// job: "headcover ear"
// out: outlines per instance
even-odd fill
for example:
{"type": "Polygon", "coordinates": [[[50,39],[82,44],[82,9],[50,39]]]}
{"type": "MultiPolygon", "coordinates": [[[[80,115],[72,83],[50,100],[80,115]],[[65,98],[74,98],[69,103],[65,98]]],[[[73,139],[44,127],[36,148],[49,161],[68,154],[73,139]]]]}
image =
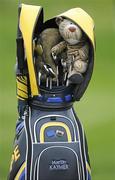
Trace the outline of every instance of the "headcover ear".
{"type": "Polygon", "coordinates": [[[57,20],[55,20],[57,25],[59,26],[59,25],[64,19],[64,18],[60,16],[55,19],[57,20]]]}

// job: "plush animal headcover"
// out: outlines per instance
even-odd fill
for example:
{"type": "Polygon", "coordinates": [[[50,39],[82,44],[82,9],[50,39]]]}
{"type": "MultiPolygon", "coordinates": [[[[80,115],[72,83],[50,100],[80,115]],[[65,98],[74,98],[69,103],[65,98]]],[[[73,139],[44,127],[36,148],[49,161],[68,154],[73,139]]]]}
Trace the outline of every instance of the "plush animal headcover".
{"type": "Polygon", "coordinates": [[[61,35],[65,41],[72,45],[74,45],[80,42],[83,36],[83,33],[80,27],[76,24],[70,20],[69,19],[65,19],[62,17],[57,17],[56,20],[56,22],[59,27],[59,31],[61,35]]]}

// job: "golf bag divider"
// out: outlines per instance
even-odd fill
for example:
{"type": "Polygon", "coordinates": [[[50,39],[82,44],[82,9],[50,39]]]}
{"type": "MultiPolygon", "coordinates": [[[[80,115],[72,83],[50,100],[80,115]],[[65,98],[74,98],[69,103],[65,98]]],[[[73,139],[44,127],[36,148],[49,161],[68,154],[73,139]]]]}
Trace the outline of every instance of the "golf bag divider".
{"type": "Polygon", "coordinates": [[[63,109],[67,109],[71,107],[72,107],[73,103],[73,97],[71,93],[72,91],[73,86],[66,87],[60,86],[61,87],[56,87],[50,90],[43,88],[39,88],[40,92],[41,95],[38,96],[34,96],[34,97],[30,99],[30,104],[28,104],[32,107],[44,110],[44,109],[47,110],[45,109],[49,110],[47,109],[54,111],[52,110],[60,109],[58,110],[65,108],[63,109]]]}

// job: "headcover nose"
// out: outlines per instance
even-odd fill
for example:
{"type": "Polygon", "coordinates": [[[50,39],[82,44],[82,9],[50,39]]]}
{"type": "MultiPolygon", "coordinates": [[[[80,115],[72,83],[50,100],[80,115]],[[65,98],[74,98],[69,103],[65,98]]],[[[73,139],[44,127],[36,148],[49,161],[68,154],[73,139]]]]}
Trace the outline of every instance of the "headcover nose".
{"type": "Polygon", "coordinates": [[[74,26],[70,26],[69,29],[69,31],[74,32],[76,31],[76,27],[74,26]]]}

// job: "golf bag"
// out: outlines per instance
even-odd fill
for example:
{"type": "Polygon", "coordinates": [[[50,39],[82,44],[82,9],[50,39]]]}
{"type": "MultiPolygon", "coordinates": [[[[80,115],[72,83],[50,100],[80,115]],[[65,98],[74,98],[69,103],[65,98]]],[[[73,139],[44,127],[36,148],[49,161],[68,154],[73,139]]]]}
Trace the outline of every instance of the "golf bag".
{"type": "Polygon", "coordinates": [[[84,80],[80,85],[71,84],[67,86],[59,83],[51,83],[52,79],[48,76],[45,83],[40,82],[35,63],[36,59],[36,55],[34,53],[35,46],[33,44],[33,40],[38,38],[40,33],[45,29],[57,27],[55,22],[55,18],[49,20],[44,23],[43,20],[43,8],[39,6],[35,6],[22,4],[19,8],[19,17],[17,39],[17,59],[16,70],[17,88],[18,106],[19,118],[16,125],[16,134],[14,142],[14,148],[12,156],[8,178],[10,180],[55,180],[79,180],[91,180],[91,173],[87,143],[83,127],[75,113],[73,106],[74,101],[79,101],[83,95],[87,87],[92,75],[94,58],[94,54],[95,44],[94,46],[93,22],[90,16],[86,12],[79,8],[72,9],[60,15],[73,21],[79,25],[85,33],[89,39],[90,48],[88,69],[84,75],[84,80]]]}

